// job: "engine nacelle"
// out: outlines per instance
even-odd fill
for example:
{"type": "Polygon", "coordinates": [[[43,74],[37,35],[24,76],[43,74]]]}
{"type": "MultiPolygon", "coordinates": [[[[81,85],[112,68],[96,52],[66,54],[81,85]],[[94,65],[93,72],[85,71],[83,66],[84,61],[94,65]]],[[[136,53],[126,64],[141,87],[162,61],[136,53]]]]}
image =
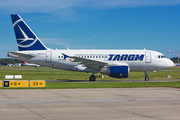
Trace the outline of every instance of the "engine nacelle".
{"type": "Polygon", "coordinates": [[[102,74],[106,74],[110,76],[110,77],[121,78],[127,78],[129,74],[129,66],[108,66],[110,67],[103,68],[101,71],[102,74]]]}

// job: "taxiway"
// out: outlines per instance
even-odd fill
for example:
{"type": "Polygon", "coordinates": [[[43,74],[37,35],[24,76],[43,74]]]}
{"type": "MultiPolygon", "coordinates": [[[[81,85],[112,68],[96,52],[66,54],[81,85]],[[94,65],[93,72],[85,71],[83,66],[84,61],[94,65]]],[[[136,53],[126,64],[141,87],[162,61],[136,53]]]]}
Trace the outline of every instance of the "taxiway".
{"type": "Polygon", "coordinates": [[[5,90],[0,90],[0,119],[5,120],[61,120],[59,119],[66,120],[110,120],[108,119],[115,120],[145,120],[179,120],[180,116],[179,112],[180,110],[180,89],[174,88],[168,88],[162,87],[164,88],[122,88],[88,89],[39,89],[5,90]]]}

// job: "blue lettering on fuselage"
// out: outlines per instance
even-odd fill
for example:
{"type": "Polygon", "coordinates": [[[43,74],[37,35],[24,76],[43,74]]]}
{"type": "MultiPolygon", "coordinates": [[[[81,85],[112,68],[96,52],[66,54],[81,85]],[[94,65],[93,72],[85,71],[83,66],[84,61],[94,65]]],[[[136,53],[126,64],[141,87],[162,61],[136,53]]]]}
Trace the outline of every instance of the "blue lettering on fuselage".
{"type": "Polygon", "coordinates": [[[127,61],[125,60],[130,61],[142,61],[144,58],[144,54],[138,55],[140,54],[128,54],[130,55],[126,54],[121,54],[123,55],[117,54],[109,54],[109,58],[108,61],[127,61]]]}
{"type": "Polygon", "coordinates": [[[115,54],[109,54],[109,58],[108,61],[111,61],[112,59],[115,54]]]}

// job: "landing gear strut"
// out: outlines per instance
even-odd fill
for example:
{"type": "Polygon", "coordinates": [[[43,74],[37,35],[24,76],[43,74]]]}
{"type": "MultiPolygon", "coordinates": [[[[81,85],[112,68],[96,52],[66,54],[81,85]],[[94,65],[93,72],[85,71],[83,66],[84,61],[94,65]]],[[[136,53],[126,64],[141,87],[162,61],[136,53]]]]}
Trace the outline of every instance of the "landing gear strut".
{"type": "Polygon", "coordinates": [[[148,72],[149,71],[145,71],[145,81],[149,81],[148,72]]]}
{"type": "Polygon", "coordinates": [[[99,72],[95,70],[96,71],[92,71],[92,75],[89,77],[89,81],[95,81],[96,80],[96,76],[95,78],[94,74],[99,72]]]}
{"type": "Polygon", "coordinates": [[[97,78],[93,75],[92,74],[89,78],[89,81],[95,81],[96,79],[97,78]]]}

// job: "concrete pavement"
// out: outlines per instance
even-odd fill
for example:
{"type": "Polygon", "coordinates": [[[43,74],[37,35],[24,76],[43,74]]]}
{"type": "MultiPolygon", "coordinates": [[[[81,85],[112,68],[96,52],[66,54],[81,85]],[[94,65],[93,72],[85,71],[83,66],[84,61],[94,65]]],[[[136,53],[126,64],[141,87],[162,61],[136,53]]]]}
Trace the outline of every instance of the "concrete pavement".
{"type": "Polygon", "coordinates": [[[0,120],[63,120],[123,120],[125,119],[128,120],[180,120],[180,89],[174,88],[107,88],[102,89],[39,89],[5,90],[0,90],[0,120]]]}

